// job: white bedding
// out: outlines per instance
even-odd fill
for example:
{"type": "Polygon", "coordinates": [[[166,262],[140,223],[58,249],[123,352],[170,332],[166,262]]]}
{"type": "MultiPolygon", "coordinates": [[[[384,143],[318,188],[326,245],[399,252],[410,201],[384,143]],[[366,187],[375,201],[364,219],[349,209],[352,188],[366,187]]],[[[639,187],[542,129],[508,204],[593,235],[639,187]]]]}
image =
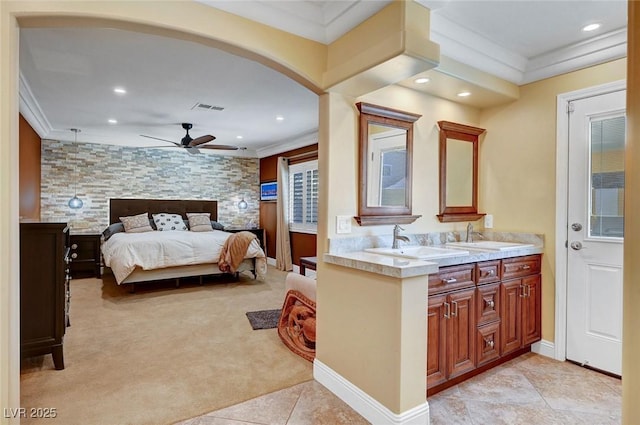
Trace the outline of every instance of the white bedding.
{"type": "MultiPolygon", "coordinates": [[[[147,270],[178,266],[212,263],[217,263],[225,240],[232,234],[224,231],[215,230],[210,232],[170,231],[162,232],[158,231],[139,233],[116,233],[103,243],[102,250],[105,265],[111,268],[118,283],[120,283],[138,267],[147,270]]],[[[257,239],[252,241],[247,250],[245,258],[259,258],[266,263],[265,253],[260,247],[257,239]]]]}

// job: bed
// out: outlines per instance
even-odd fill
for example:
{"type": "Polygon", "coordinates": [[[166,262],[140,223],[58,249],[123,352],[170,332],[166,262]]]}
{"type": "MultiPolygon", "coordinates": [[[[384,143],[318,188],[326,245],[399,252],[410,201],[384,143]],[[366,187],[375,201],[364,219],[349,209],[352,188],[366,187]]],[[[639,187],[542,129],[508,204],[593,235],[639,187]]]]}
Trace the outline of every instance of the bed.
{"type": "MultiPolygon", "coordinates": [[[[104,264],[111,269],[118,284],[132,284],[132,291],[135,287],[133,284],[157,280],[176,279],[176,285],[180,284],[178,278],[221,274],[230,272],[220,270],[219,260],[221,252],[233,251],[224,243],[228,240],[241,236],[237,233],[229,233],[215,228],[210,231],[195,232],[188,229],[184,231],[154,231],[135,233],[129,233],[121,230],[121,217],[131,217],[147,213],[149,220],[156,214],[164,213],[181,215],[187,226],[187,213],[208,213],[214,228],[217,221],[217,201],[207,200],[166,200],[144,199],[109,199],[109,228],[104,231],[101,247],[104,264]]],[[[233,267],[231,272],[237,276],[239,272],[250,271],[255,277],[261,277],[266,271],[266,258],[264,252],[256,238],[249,242],[241,262],[233,267]]]]}

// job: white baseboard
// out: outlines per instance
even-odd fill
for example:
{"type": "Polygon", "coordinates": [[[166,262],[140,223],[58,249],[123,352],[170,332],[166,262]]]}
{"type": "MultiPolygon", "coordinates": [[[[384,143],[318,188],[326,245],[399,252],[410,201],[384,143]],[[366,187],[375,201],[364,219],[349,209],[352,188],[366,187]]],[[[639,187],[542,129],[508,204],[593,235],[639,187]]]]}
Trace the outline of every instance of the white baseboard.
{"type": "Polygon", "coordinates": [[[267,264],[272,266],[276,266],[276,260],[275,258],[267,257],[267,264]]]}
{"type": "Polygon", "coordinates": [[[314,379],[323,385],[367,420],[373,424],[380,425],[429,425],[429,407],[427,401],[423,404],[399,414],[394,413],[357,387],[317,359],[315,359],[313,365],[314,379]]]}
{"type": "MultiPolygon", "coordinates": [[[[555,359],[556,357],[555,347],[554,343],[548,341],[542,340],[538,342],[533,344],[532,343],[531,351],[538,354],[555,359]]],[[[564,358],[560,360],[565,360],[564,358]]]]}

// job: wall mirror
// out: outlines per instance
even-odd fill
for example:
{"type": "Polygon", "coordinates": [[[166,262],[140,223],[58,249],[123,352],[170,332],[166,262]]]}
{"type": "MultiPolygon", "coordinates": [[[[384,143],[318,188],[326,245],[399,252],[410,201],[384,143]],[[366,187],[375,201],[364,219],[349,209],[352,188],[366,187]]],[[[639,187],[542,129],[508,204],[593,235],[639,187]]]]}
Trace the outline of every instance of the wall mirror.
{"type": "Polygon", "coordinates": [[[477,211],[478,183],[478,150],[479,136],[486,131],[480,128],[439,120],[438,125],[440,129],[439,140],[440,184],[440,213],[437,217],[442,222],[475,221],[486,215],[477,211]]]}
{"type": "Polygon", "coordinates": [[[412,215],[411,209],[412,197],[412,165],[413,123],[421,116],[419,115],[361,102],[356,104],[360,112],[359,129],[359,149],[360,153],[359,182],[359,216],[354,217],[360,225],[390,224],[406,224],[415,221],[421,215],[412,215]]]}

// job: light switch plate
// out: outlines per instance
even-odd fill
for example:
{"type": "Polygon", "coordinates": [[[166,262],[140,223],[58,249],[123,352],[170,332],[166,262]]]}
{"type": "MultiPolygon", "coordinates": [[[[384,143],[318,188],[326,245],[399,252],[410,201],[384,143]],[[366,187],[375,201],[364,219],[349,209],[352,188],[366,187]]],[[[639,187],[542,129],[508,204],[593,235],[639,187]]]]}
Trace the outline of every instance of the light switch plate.
{"type": "Polygon", "coordinates": [[[340,234],[344,234],[351,233],[351,216],[336,216],[336,233],[340,234]]]}
{"type": "Polygon", "coordinates": [[[484,218],[484,228],[493,228],[493,215],[489,214],[486,214],[484,218]]]}

